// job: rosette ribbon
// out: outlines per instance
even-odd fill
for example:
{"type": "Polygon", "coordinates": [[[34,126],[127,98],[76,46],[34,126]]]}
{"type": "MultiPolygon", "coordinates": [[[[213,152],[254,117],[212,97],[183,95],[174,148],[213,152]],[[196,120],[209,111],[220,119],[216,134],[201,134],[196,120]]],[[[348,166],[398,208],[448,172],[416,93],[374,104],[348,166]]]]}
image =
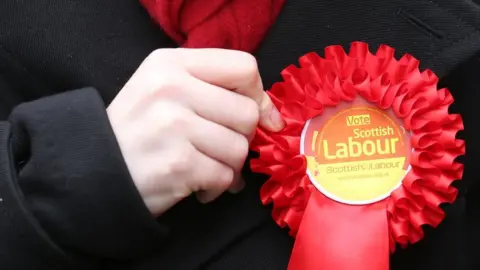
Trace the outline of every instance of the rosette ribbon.
{"type": "Polygon", "coordinates": [[[394,56],[394,49],[385,45],[380,46],[376,53],[370,52],[367,43],[353,42],[348,53],[340,46],[327,46],[324,58],[313,52],[299,58],[299,67],[291,65],[281,71],[283,81],[275,83],[267,93],[285,118],[286,126],[282,131],[274,133],[259,128],[250,148],[260,155],[251,161],[251,170],[270,176],[260,190],[261,201],[265,204],[273,204],[272,217],[280,227],[289,227],[291,236],[296,238],[289,264],[288,270],[389,270],[389,258],[397,244],[403,248],[424,238],[423,225],[437,226],[443,219],[445,214],[439,206],[443,203],[453,203],[458,191],[451,184],[462,177],[463,165],[456,162],[456,158],[465,152],[465,142],[456,138],[456,133],[464,128],[460,115],[449,114],[448,109],[453,102],[453,97],[447,89],[437,89],[438,78],[431,70],[419,71],[419,61],[407,54],[397,60],[394,56]],[[409,134],[411,153],[407,164],[410,168],[396,188],[386,197],[375,202],[357,205],[339,202],[328,197],[315,186],[307,173],[307,159],[300,151],[302,131],[307,121],[321,115],[328,108],[351,102],[360,97],[381,110],[391,110],[409,134]]]}

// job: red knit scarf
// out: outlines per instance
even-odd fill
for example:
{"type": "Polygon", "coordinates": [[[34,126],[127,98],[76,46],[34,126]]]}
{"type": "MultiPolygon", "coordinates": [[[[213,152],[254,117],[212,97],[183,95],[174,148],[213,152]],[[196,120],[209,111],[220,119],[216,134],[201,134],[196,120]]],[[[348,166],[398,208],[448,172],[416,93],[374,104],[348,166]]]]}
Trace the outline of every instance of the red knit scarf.
{"type": "Polygon", "coordinates": [[[233,49],[252,52],[256,49],[264,37],[269,27],[273,24],[283,5],[286,0],[140,0],[151,16],[163,29],[168,35],[182,47],[193,48],[220,48],[233,49]]]}

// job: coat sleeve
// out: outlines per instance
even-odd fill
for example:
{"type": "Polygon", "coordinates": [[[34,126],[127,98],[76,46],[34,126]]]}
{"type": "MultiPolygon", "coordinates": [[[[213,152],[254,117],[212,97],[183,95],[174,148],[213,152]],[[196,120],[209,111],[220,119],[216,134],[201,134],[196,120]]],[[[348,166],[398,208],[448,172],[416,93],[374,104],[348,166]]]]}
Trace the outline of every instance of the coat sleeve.
{"type": "Polygon", "coordinates": [[[108,120],[103,101],[94,89],[80,89],[18,105],[11,114],[8,121],[0,122],[0,269],[95,269],[100,268],[100,261],[122,259],[131,259],[159,248],[167,235],[167,228],[159,223],[150,215],[132,181],[108,120]]]}

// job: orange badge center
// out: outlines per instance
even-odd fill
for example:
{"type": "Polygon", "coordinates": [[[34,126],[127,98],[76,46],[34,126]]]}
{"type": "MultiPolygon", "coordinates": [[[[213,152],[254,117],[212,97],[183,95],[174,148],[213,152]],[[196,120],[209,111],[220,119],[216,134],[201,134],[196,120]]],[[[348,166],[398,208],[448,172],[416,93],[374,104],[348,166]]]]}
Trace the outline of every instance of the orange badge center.
{"type": "Polygon", "coordinates": [[[301,153],[305,155],[307,162],[307,172],[313,184],[328,197],[340,202],[350,204],[366,204],[375,202],[385,198],[400,185],[409,168],[409,160],[411,152],[410,137],[403,127],[401,121],[390,111],[385,111],[377,108],[362,99],[358,99],[352,103],[345,103],[333,108],[326,108],[323,113],[307,122],[302,133],[301,153]]]}

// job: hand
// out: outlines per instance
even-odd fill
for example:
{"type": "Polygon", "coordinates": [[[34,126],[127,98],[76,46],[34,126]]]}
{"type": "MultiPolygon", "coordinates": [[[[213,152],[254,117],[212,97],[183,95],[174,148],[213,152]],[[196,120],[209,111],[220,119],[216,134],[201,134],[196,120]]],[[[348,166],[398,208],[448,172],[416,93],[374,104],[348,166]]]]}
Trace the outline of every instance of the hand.
{"type": "Polygon", "coordinates": [[[248,154],[249,140],[253,137],[257,124],[275,132],[283,128],[284,123],[278,111],[264,91],[255,58],[249,54],[237,51],[217,49],[160,49],[149,55],[106,110],[130,173],[138,190],[152,214],[159,215],[184,198],[195,192],[200,202],[210,202],[228,189],[233,192],[240,191],[244,184],[240,177],[240,171],[248,154]]]}

